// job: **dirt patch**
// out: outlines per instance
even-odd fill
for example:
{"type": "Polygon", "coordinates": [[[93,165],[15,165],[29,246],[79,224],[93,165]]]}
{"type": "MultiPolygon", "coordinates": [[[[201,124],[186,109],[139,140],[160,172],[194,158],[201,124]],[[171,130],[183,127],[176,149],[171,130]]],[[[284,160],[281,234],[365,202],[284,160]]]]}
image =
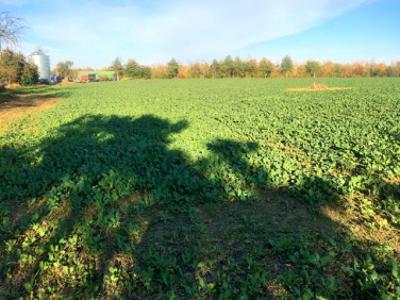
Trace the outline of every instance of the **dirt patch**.
{"type": "Polygon", "coordinates": [[[327,85],[318,83],[313,83],[312,85],[308,87],[298,88],[288,88],[287,91],[292,92],[307,92],[326,91],[332,91],[345,90],[349,90],[353,88],[351,87],[328,87],[327,85]]]}
{"type": "Polygon", "coordinates": [[[348,209],[341,209],[337,207],[326,205],[321,210],[323,215],[345,228],[354,237],[361,241],[374,244],[387,245],[394,249],[396,253],[400,254],[400,238],[398,230],[391,228],[384,218],[377,214],[369,215],[364,214],[362,210],[368,208],[366,204],[359,203],[360,201],[355,203],[348,198],[348,209]],[[370,224],[379,224],[379,226],[373,226],[370,224]]]}
{"type": "Polygon", "coordinates": [[[384,178],[383,180],[386,184],[399,185],[400,187],[400,179],[399,177],[396,177],[392,178],[384,178]]]}
{"type": "Polygon", "coordinates": [[[42,95],[38,94],[36,95],[25,95],[19,96],[12,100],[6,102],[0,103],[0,131],[6,130],[12,121],[24,117],[49,109],[57,104],[61,100],[56,98],[51,98],[44,94],[42,95]]]}

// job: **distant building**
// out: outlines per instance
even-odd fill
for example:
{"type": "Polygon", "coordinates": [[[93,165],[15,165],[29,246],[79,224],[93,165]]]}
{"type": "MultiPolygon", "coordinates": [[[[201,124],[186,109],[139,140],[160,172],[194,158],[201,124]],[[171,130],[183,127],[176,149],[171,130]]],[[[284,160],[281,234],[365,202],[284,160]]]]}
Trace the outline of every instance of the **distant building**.
{"type": "Polygon", "coordinates": [[[111,81],[116,80],[116,75],[114,71],[78,71],[78,72],[77,76],[79,81],[86,82],[105,81],[111,81]]]}
{"type": "Polygon", "coordinates": [[[34,52],[29,56],[29,58],[30,62],[36,65],[38,69],[39,78],[39,82],[48,83],[49,83],[51,78],[50,65],[50,60],[49,56],[45,54],[42,50],[38,50],[34,52]]]}

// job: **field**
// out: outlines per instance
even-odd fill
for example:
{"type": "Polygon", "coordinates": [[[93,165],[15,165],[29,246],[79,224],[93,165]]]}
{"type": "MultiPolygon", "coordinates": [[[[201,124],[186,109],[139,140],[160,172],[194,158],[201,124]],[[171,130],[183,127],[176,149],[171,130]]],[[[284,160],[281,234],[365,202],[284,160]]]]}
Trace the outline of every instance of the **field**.
{"type": "Polygon", "coordinates": [[[306,299],[396,299],[400,294],[400,79],[318,79],[332,89],[314,91],[305,89],[313,83],[312,79],[172,80],[126,81],[52,87],[26,88],[20,92],[46,99],[61,98],[54,107],[13,121],[0,135],[0,298],[46,298],[215,299],[299,298],[306,299]]]}

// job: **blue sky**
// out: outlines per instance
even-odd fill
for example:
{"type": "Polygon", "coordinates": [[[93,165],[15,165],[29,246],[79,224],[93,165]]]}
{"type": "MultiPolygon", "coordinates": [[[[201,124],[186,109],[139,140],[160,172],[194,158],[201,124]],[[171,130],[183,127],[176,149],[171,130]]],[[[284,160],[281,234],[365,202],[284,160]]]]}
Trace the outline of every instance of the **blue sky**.
{"type": "Polygon", "coordinates": [[[99,68],[109,65],[113,58],[118,56],[125,60],[131,57],[144,64],[163,63],[173,57],[185,63],[196,61],[209,61],[214,58],[222,58],[227,55],[258,58],[267,57],[277,62],[286,54],[291,55],[295,61],[301,62],[308,59],[331,60],[342,62],[361,61],[391,62],[400,59],[400,0],[234,0],[204,0],[200,1],[180,0],[118,0],[114,1],[96,0],[0,0],[0,11],[9,11],[14,15],[24,18],[28,28],[25,32],[20,47],[23,52],[27,54],[39,46],[47,51],[53,63],[63,60],[73,60],[76,66],[83,67],[90,66],[99,68]]]}

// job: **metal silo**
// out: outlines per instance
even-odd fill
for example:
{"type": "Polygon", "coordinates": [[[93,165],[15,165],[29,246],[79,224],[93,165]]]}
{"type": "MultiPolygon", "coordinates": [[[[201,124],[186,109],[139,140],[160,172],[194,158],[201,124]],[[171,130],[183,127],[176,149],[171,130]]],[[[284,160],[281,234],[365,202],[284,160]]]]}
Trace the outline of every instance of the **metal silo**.
{"type": "Polygon", "coordinates": [[[50,80],[51,75],[50,68],[50,60],[49,56],[45,54],[42,50],[37,50],[30,55],[31,62],[37,66],[39,75],[39,81],[42,82],[49,82],[50,80]]]}

